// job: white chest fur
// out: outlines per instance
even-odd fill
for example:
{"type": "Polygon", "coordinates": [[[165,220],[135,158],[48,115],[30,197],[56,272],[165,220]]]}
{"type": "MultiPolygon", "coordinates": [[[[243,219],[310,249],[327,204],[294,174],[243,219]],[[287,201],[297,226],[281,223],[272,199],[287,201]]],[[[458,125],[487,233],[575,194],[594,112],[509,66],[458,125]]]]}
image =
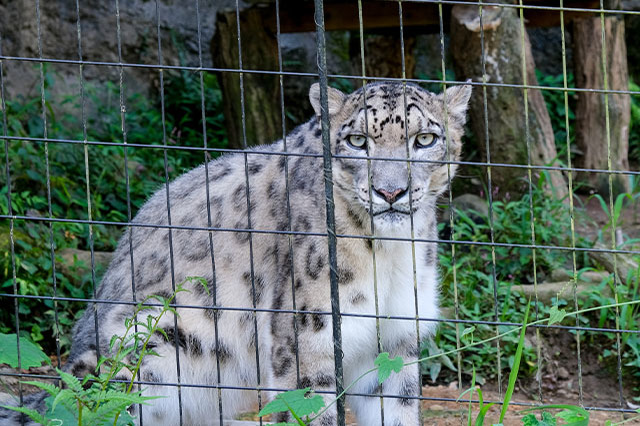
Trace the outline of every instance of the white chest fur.
{"type": "MultiPolygon", "coordinates": [[[[377,351],[378,326],[383,349],[393,346],[398,339],[416,338],[416,317],[433,319],[438,317],[437,302],[438,298],[437,271],[435,266],[428,266],[423,262],[425,246],[415,242],[414,249],[410,242],[386,241],[375,246],[375,269],[371,253],[362,256],[358,270],[362,271],[353,286],[366,295],[366,302],[358,305],[342,304],[342,312],[362,314],[370,317],[343,316],[342,334],[345,348],[345,357],[352,356],[358,357],[360,352],[370,350],[377,351]],[[374,319],[376,314],[379,318],[379,323],[374,319]],[[401,317],[407,319],[397,319],[393,317],[401,317]]],[[[420,321],[418,330],[422,339],[433,332],[436,323],[432,321],[420,321]]]]}

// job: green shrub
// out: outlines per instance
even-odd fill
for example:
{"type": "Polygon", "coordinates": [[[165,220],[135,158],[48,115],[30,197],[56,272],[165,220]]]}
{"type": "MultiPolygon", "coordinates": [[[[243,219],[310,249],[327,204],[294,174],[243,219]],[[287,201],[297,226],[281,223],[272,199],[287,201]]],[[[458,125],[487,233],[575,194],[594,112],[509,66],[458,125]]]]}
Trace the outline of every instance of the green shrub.
{"type": "MultiPolygon", "coordinates": [[[[85,145],[50,141],[47,146],[50,176],[51,215],[56,218],[87,220],[90,199],[92,220],[127,222],[127,187],[125,177],[124,147],[111,145],[86,145],[91,199],[87,195],[85,171],[85,145]]],[[[92,242],[87,224],[13,220],[17,292],[23,295],[50,296],[54,294],[51,249],[75,248],[89,250],[92,243],[95,250],[112,251],[122,231],[121,227],[98,225],[92,226],[92,242]]],[[[11,208],[14,215],[49,217],[49,210],[45,161],[45,144],[39,141],[11,140],[7,142],[11,184],[11,208]]],[[[203,147],[203,136],[200,77],[199,73],[165,71],[165,116],[166,144],[170,146],[203,147]]],[[[68,350],[70,327],[86,304],[80,303],[32,299],[19,299],[20,332],[29,334],[49,352],[54,352],[55,335],[59,333],[63,353],[68,350]],[[54,329],[57,317],[60,329],[54,329]]],[[[87,116],[87,140],[92,141],[123,143],[123,136],[118,87],[111,83],[98,86],[85,83],[85,109],[87,116]]],[[[144,202],[165,180],[164,149],[146,148],[126,148],[132,217],[144,202]]],[[[124,117],[128,143],[158,146],[164,143],[160,100],[141,93],[127,93],[124,117]]],[[[52,139],[68,139],[82,141],[81,100],[76,94],[65,96],[53,108],[51,88],[57,78],[45,69],[45,107],[48,137],[52,139]]],[[[7,135],[42,139],[44,128],[40,97],[28,98],[6,99],[7,135]]],[[[204,74],[203,90],[208,146],[222,148],[228,146],[222,114],[221,93],[214,75],[204,74]]],[[[57,296],[84,298],[91,297],[93,286],[91,274],[80,276],[66,276],[56,269],[57,296]]],[[[0,292],[13,294],[13,274],[9,243],[10,223],[4,220],[0,227],[0,292]]],[[[204,152],[169,149],[167,153],[167,170],[171,179],[205,161],[204,152]]],[[[15,331],[14,299],[0,297],[0,333],[15,331]]],[[[0,175],[0,213],[8,215],[6,174],[0,175]]],[[[0,135],[4,132],[0,121],[0,135]]]]}
{"type": "MultiPolygon", "coordinates": [[[[511,287],[515,284],[534,284],[534,258],[532,249],[513,245],[532,245],[530,194],[524,194],[520,200],[492,202],[492,223],[480,213],[474,211],[475,220],[471,218],[469,212],[455,210],[453,240],[490,244],[492,226],[495,243],[510,246],[459,244],[455,245],[455,283],[452,250],[450,245],[441,244],[439,254],[442,279],[442,302],[445,307],[453,307],[457,292],[459,317],[466,320],[512,322],[521,321],[528,301],[511,293],[511,287]],[[497,303],[494,307],[494,284],[497,303]]],[[[571,246],[570,220],[568,206],[544,192],[545,176],[544,173],[534,187],[532,193],[533,218],[536,245],[547,246],[571,246]]],[[[463,373],[470,375],[474,364],[480,380],[498,377],[498,350],[495,342],[477,346],[465,352],[462,358],[463,373]]],[[[573,270],[571,251],[535,249],[536,280],[539,284],[555,269],[573,270]]],[[[507,370],[511,367],[518,342],[517,336],[510,335],[500,341],[500,369],[507,370]]],[[[456,326],[451,324],[442,324],[435,338],[436,347],[446,351],[456,347],[456,326]]],[[[474,329],[476,341],[490,337],[496,333],[496,326],[477,324],[474,329]]],[[[523,369],[524,374],[530,373],[535,369],[534,348],[525,347],[523,361],[529,367],[523,369]]],[[[588,263],[586,256],[577,256],[577,268],[584,268],[588,263]]],[[[575,244],[579,247],[586,247],[590,244],[580,238],[575,244]]],[[[503,332],[509,328],[498,326],[498,331],[503,332]]],[[[544,312],[546,308],[540,304],[537,310],[544,312]]]]}

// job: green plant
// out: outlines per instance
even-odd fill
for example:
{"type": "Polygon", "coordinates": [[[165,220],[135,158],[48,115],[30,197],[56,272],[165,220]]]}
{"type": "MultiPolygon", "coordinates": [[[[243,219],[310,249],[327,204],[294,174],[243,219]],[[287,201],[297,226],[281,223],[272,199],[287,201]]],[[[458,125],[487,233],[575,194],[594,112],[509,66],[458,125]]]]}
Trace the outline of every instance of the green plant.
{"type": "MultiPolygon", "coordinates": [[[[617,367],[617,355],[619,351],[625,376],[634,378],[635,390],[640,390],[640,335],[634,331],[640,331],[640,307],[633,305],[616,310],[603,310],[597,319],[597,327],[604,328],[631,330],[627,333],[622,333],[618,336],[613,333],[603,333],[605,341],[600,343],[604,348],[601,353],[601,359],[613,367],[617,367]]],[[[640,299],[640,268],[628,270],[627,276],[620,276],[616,281],[612,273],[600,283],[586,292],[586,299],[582,306],[587,307],[610,304],[617,301],[624,302],[640,299]]],[[[608,202],[599,194],[592,196],[598,201],[600,206],[607,217],[607,222],[598,232],[598,238],[604,245],[609,245],[612,229],[621,230],[620,224],[624,209],[632,204],[634,209],[637,202],[638,194],[636,187],[636,179],[631,181],[633,192],[618,194],[613,203],[613,209],[609,208],[608,202]]],[[[620,244],[616,241],[617,249],[631,248],[637,250],[640,239],[627,239],[620,244]]],[[[640,256],[633,256],[632,259],[637,265],[640,261],[640,256]]],[[[590,325],[587,319],[584,325],[590,325]]]]}
{"type": "Polygon", "coordinates": [[[457,399],[457,403],[464,395],[469,394],[469,401],[467,417],[468,422],[468,426],[472,426],[473,412],[473,405],[471,400],[473,396],[474,392],[478,395],[478,410],[479,410],[474,423],[476,426],[484,424],[484,419],[487,413],[491,407],[495,405],[495,403],[484,404],[483,393],[480,387],[476,386],[476,371],[474,366],[472,373],[472,377],[471,384],[470,388],[460,394],[460,395],[457,399]]]}
{"type": "MultiPolygon", "coordinates": [[[[144,389],[134,390],[135,380],[145,357],[159,355],[148,346],[154,333],[161,333],[168,339],[167,335],[159,324],[162,318],[167,314],[179,315],[172,305],[177,293],[189,291],[183,286],[187,283],[195,283],[203,286],[209,292],[205,279],[190,277],[178,285],[170,296],[149,295],[137,304],[131,316],[125,319],[125,330],[122,336],[114,335],[109,344],[109,356],[102,356],[96,366],[96,375],[90,374],[81,379],[56,368],[64,386],[36,381],[25,381],[24,384],[32,385],[46,391],[50,396],[45,400],[46,412],[42,414],[32,408],[8,406],[3,407],[28,415],[32,420],[44,425],[60,424],[95,425],[130,425],[134,420],[128,411],[132,405],[145,403],[158,397],[142,396],[144,389]],[[124,372],[131,377],[128,383],[114,382],[115,377],[124,372]]],[[[26,358],[23,368],[29,365],[39,365],[43,362],[50,362],[48,357],[30,342],[21,339],[21,355],[26,358]]],[[[0,351],[0,362],[9,362],[11,366],[17,364],[17,353],[13,350],[8,352],[0,351]]],[[[15,335],[0,336],[0,340],[13,349],[17,346],[15,335]]]]}
{"type": "Polygon", "coordinates": [[[6,334],[0,333],[0,364],[7,364],[13,368],[18,368],[27,369],[31,367],[39,367],[44,362],[50,363],[49,358],[40,349],[37,345],[25,337],[18,338],[16,334],[6,334]],[[17,355],[19,351],[20,356],[17,355]],[[18,345],[19,338],[19,347],[18,345]]]}
{"type": "MultiPolygon", "coordinates": [[[[127,92],[121,109],[119,87],[111,83],[95,85],[85,82],[84,111],[88,141],[123,143],[122,109],[128,144],[144,144],[144,148],[125,148],[121,145],[86,145],[61,141],[49,142],[45,156],[45,143],[35,140],[6,140],[11,184],[11,215],[77,220],[93,219],[97,221],[127,222],[129,207],[132,217],[146,200],[165,180],[164,143],[171,147],[202,147],[205,130],[209,148],[225,148],[227,143],[222,113],[221,93],[215,75],[203,72],[201,89],[200,73],[165,71],[164,123],[167,137],[163,136],[163,117],[159,98],[142,93],[127,92]],[[87,192],[85,158],[88,165],[89,198],[87,192]],[[201,114],[203,98],[205,111],[204,128],[201,114]],[[49,186],[45,166],[46,158],[49,164],[49,186]],[[127,186],[125,170],[130,178],[127,186]]],[[[83,223],[24,220],[4,221],[0,226],[0,293],[13,293],[15,271],[16,293],[27,296],[90,297],[103,272],[98,268],[94,279],[91,273],[77,274],[79,264],[63,273],[59,267],[63,260],[57,253],[64,248],[87,250],[113,251],[122,231],[122,227],[93,224],[90,235],[89,225],[83,223]],[[13,229],[15,264],[14,272],[10,241],[11,225],[13,229]],[[57,252],[54,260],[51,253],[52,246],[57,252]]],[[[21,336],[29,336],[49,353],[56,352],[55,342],[59,337],[61,355],[68,351],[70,344],[68,337],[72,325],[81,313],[83,303],[60,300],[18,299],[19,318],[15,319],[14,298],[0,298],[0,333],[14,332],[19,319],[21,336]]],[[[45,102],[44,109],[48,139],[83,141],[82,100],[77,94],[55,95],[52,89],[58,77],[45,66],[45,102]]],[[[6,131],[12,137],[43,138],[45,128],[40,95],[30,97],[20,96],[6,101],[6,108],[7,130],[0,119],[0,135],[6,131]]],[[[167,149],[167,168],[170,179],[203,162],[206,156],[202,151],[167,149]]],[[[0,173],[0,214],[9,215],[6,173],[0,173]]]]}
{"type": "MultiPolygon", "coordinates": [[[[439,249],[444,296],[442,300],[447,307],[453,308],[457,298],[457,307],[460,318],[481,321],[512,321],[523,316],[527,301],[511,292],[512,285],[534,284],[534,254],[532,249],[524,246],[531,245],[531,222],[533,221],[535,233],[535,243],[539,246],[571,246],[571,218],[566,204],[550,196],[545,190],[546,177],[543,173],[534,185],[531,196],[527,193],[517,200],[493,202],[491,219],[478,212],[455,210],[452,237],[455,241],[468,241],[473,244],[459,244],[455,246],[455,265],[450,247],[442,244],[439,249]],[[494,295],[494,285],[498,306],[485,302],[488,295],[494,295]],[[501,245],[490,246],[492,231],[494,240],[501,245]],[[454,267],[456,271],[456,278],[454,283],[454,267]]],[[[469,377],[474,367],[479,373],[475,379],[482,384],[487,379],[498,378],[498,348],[493,344],[485,344],[475,347],[461,359],[462,373],[469,377]]],[[[535,249],[535,281],[540,283],[555,270],[572,269],[571,252],[535,249]]],[[[508,336],[500,342],[500,369],[510,369],[514,363],[518,340],[513,336],[508,336]]],[[[435,337],[435,346],[447,350],[457,346],[456,327],[441,326],[435,337]]],[[[537,366],[534,362],[534,348],[525,347],[523,358],[525,364],[524,372],[532,373],[537,366]]],[[[496,327],[484,324],[477,324],[475,332],[476,337],[484,338],[496,333],[496,327]]],[[[588,265],[588,258],[578,256],[578,269],[588,265]]],[[[577,247],[587,247],[591,244],[579,238],[576,242],[577,247]]],[[[542,316],[547,308],[540,304],[538,311],[542,316]]],[[[505,331],[505,326],[497,326],[497,332],[505,331]]],[[[434,364],[423,367],[434,372],[434,364]]],[[[441,364],[454,370],[450,362],[441,364]]],[[[426,346],[423,350],[423,356],[430,352],[426,346]]],[[[444,233],[443,238],[449,238],[450,234],[444,233]]],[[[442,356],[436,363],[442,363],[442,356]]]]}
{"type": "MultiPolygon", "coordinates": [[[[599,352],[599,358],[603,365],[615,371],[617,367],[618,356],[620,352],[622,372],[628,383],[634,386],[636,391],[640,390],[640,336],[637,332],[640,328],[640,306],[634,305],[625,305],[619,309],[611,308],[601,310],[598,316],[592,317],[581,317],[581,325],[604,328],[630,330],[631,332],[617,334],[612,332],[599,334],[597,342],[594,336],[585,337],[599,352]]],[[[640,290],[638,276],[629,277],[626,281],[615,284],[612,274],[586,291],[583,307],[587,308],[612,305],[617,301],[622,303],[640,299],[640,290]]]]}

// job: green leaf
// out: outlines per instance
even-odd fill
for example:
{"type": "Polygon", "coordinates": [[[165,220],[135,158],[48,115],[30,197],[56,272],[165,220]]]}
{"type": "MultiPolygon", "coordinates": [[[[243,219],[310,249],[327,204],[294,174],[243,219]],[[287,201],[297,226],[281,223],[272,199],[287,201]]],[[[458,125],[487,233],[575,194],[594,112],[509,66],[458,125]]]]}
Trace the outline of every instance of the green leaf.
{"type": "Polygon", "coordinates": [[[24,381],[21,383],[34,386],[39,388],[54,396],[59,392],[59,388],[56,386],[50,383],[35,381],[24,381]]]}
{"type": "Polygon", "coordinates": [[[514,391],[517,378],[525,340],[525,336],[531,304],[527,302],[527,307],[525,312],[518,345],[516,351],[513,366],[509,376],[508,386],[504,398],[499,420],[502,423],[506,414],[510,401],[514,391]]]}
{"type": "MultiPolygon", "coordinates": [[[[467,416],[468,414],[467,420],[468,418],[467,426],[472,426],[472,410],[473,406],[472,404],[473,390],[476,390],[476,374],[475,365],[473,365],[472,370],[472,378],[470,390],[471,392],[469,396],[468,412],[467,416]]],[[[482,409],[483,403],[482,399],[480,399],[480,409],[482,409]]]]}
{"type": "Polygon", "coordinates": [[[134,425],[136,424],[135,419],[127,410],[123,410],[120,414],[117,421],[116,426],[128,426],[133,424],[134,425]]]}
{"type": "Polygon", "coordinates": [[[58,392],[58,393],[53,400],[50,407],[53,412],[61,401],[64,403],[65,400],[71,401],[75,400],[74,393],[69,389],[63,389],[58,392]]]}
{"type": "Polygon", "coordinates": [[[557,422],[555,418],[550,413],[543,411],[541,416],[541,420],[537,419],[534,414],[529,414],[523,417],[522,421],[524,426],[556,426],[557,422]]]}
{"type": "Polygon", "coordinates": [[[471,326],[464,329],[460,337],[462,338],[463,337],[469,334],[472,334],[475,330],[475,326],[471,326]]]}
{"type": "Polygon", "coordinates": [[[551,325],[555,323],[559,323],[563,320],[566,315],[566,310],[562,309],[560,311],[556,305],[555,305],[550,308],[549,315],[548,325],[551,325]]]}
{"type": "MultiPolygon", "coordinates": [[[[69,407],[64,404],[65,401],[61,404],[54,406],[54,397],[49,397],[45,399],[47,409],[46,412],[46,418],[51,421],[53,425],[77,425],[78,422],[76,413],[74,410],[70,410],[69,407]]],[[[75,404],[73,407],[76,408],[75,404]]]]}
{"type": "Polygon", "coordinates": [[[35,410],[24,407],[18,407],[2,405],[0,407],[21,413],[26,415],[36,422],[43,425],[47,425],[50,423],[42,415],[35,410]]]}
{"type": "Polygon", "coordinates": [[[571,409],[567,409],[556,414],[556,417],[561,419],[565,421],[569,425],[577,423],[582,422],[587,419],[582,415],[582,413],[577,410],[571,409]]]}
{"type": "Polygon", "coordinates": [[[442,355],[437,359],[448,368],[453,371],[457,371],[457,369],[452,362],[450,358],[446,355],[442,355]]]}
{"type": "MultiPolygon", "coordinates": [[[[578,406],[562,404],[550,404],[548,405],[544,405],[530,409],[525,410],[522,412],[528,412],[540,410],[557,409],[561,409],[565,410],[555,416],[566,421],[565,426],[589,426],[589,412],[578,406]]],[[[541,425],[545,425],[548,423],[538,423],[541,425]]],[[[543,421],[545,421],[544,413],[543,410],[543,421]]],[[[538,425],[535,422],[534,425],[538,425]]],[[[552,424],[556,426],[556,423],[552,424]]]]}
{"type": "MultiPolygon", "coordinates": [[[[26,338],[22,337],[19,339],[20,345],[20,366],[23,370],[32,367],[40,367],[44,361],[50,364],[48,356],[43,352],[36,345],[26,338]]],[[[18,368],[18,355],[16,334],[4,334],[0,333],[0,363],[7,364],[13,368],[18,368]]]]}
{"type": "Polygon", "coordinates": [[[289,391],[279,394],[258,413],[259,416],[280,412],[292,411],[299,417],[307,416],[320,410],[325,405],[324,400],[321,396],[311,392],[310,388],[289,391]]]}
{"type": "Polygon", "coordinates": [[[27,261],[23,259],[20,262],[20,266],[27,271],[30,275],[34,275],[38,273],[38,268],[34,265],[27,261]]]}
{"type": "Polygon", "coordinates": [[[480,426],[484,425],[484,419],[488,411],[495,403],[489,403],[491,404],[484,405],[481,410],[480,410],[476,419],[476,423],[475,424],[476,426],[480,426]]]}
{"type": "Polygon", "coordinates": [[[78,394],[84,393],[84,388],[83,388],[80,380],[76,377],[57,368],[56,367],[56,372],[60,375],[63,382],[74,392],[78,394]]]}
{"type": "Polygon", "coordinates": [[[403,359],[399,356],[393,359],[389,358],[389,352],[384,352],[380,353],[374,362],[374,364],[378,369],[378,380],[379,384],[385,381],[390,375],[392,371],[399,373],[402,369],[404,365],[403,359]]]}
{"type": "Polygon", "coordinates": [[[436,363],[431,364],[429,368],[429,375],[432,382],[435,382],[438,377],[441,370],[442,364],[438,362],[434,362],[436,363]]]}

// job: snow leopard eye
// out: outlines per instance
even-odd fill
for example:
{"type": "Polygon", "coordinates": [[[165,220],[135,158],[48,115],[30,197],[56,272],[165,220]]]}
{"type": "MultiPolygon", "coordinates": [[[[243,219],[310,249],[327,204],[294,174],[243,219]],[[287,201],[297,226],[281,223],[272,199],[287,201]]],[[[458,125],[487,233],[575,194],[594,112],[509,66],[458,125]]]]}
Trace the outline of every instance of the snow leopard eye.
{"type": "Polygon", "coordinates": [[[418,148],[428,148],[432,146],[436,143],[438,139],[436,135],[432,133],[421,133],[416,136],[415,141],[415,146],[418,148]]]}
{"type": "Polygon", "coordinates": [[[358,149],[362,149],[366,148],[366,145],[367,139],[364,135],[358,134],[352,134],[348,136],[348,141],[351,146],[358,149]]]}

